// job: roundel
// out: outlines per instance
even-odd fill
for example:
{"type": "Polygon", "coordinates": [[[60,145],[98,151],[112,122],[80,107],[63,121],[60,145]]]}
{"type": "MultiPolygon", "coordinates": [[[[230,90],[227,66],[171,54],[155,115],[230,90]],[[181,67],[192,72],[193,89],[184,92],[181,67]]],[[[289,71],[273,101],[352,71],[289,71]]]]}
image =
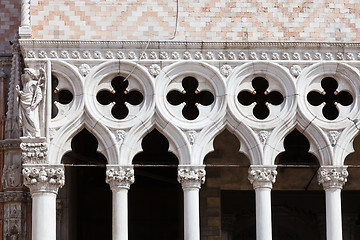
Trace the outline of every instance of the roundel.
{"type": "Polygon", "coordinates": [[[212,123],[225,114],[225,84],[220,74],[211,66],[204,63],[192,62],[176,63],[164,69],[157,79],[157,90],[159,91],[157,95],[157,104],[160,115],[168,122],[170,121],[177,126],[188,129],[197,128],[201,128],[212,123]]]}
{"type": "Polygon", "coordinates": [[[125,128],[130,127],[142,122],[152,114],[151,110],[153,107],[153,86],[151,80],[151,76],[141,67],[129,62],[121,63],[121,67],[119,71],[119,62],[102,64],[96,68],[93,74],[88,75],[86,87],[86,105],[89,114],[103,124],[116,129],[120,127],[118,123],[121,123],[121,128],[125,128]]]}
{"type": "Polygon", "coordinates": [[[240,122],[244,122],[252,127],[263,129],[266,128],[272,128],[291,118],[295,113],[296,108],[295,85],[292,77],[289,73],[287,69],[279,65],[273,63],[259,62],[245,64],[235,69],[229,77],[228,87],[229,105],[230,112],[235,119],[240,122]]]}

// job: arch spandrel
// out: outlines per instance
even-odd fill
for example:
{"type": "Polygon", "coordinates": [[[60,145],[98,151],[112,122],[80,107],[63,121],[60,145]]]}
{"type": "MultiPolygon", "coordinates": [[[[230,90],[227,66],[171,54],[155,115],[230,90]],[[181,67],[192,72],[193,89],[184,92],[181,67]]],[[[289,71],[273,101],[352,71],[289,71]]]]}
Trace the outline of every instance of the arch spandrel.
{"type": "Polygon", "coordinates": [[[341,166],[345,164],[345,160],[348,155],[354,152],[355,152],[354,146],[354,142],[355,138],[359,135],[359,129],[356,125],[352,125],[352,126],[343,130],[339,135],[335,141],[333,145],[334,152],[334,156],[333,165],[337,165],[341,166]]]}

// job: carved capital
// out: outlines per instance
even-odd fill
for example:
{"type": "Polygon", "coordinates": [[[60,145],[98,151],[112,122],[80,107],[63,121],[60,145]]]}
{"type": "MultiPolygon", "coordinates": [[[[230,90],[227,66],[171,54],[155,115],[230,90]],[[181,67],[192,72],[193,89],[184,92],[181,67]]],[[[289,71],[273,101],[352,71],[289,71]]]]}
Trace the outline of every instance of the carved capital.
{"type": "Polygon", "coordinates": [[[347,166],[323,166],[319,168],[318,173],[318,183],[323,185],[324,190],[338,189],[342,189],[343,185],[347,182],[348,173],[347,168],[347,166]]]}
{"type": "Polygon", "coordinates": [[[22,158],[22,163],[27,164],[44,164],[48,163],[47,156],[48,150],[46,140],[45,138],[23,138],[22,136],[20,147],[22,151],[21,160],[22,158]]]}
{"type": "Polygon", "coordinates": [[[182,184],[182,188],[185,190],[186,189],[191,189],[193,188],[200,189],[201,185],[205,183],[205,178],[206,172],[203,166],[179,166],[178,173],[178,182],[182,184]]]}
{"type": "Polygon", "coordinates": [[[259,188],[272,188],[273,183],[275,183],[277,174],[276,167],[277,166],[250,166],[248,173],[249,173],[248,178],[252,185],[253,184],[254,189],[259,188]]]}
{"type": "Polygon", "coordinates": [[[119,188],[128,189],[130,188],[130,185],[134,183],[134,170],[132,166],[107,166],[106,177],[106,181],[110,186],[111,190],[114,190],[119,188]]]}
{"type": "Polygon", "coordinates": [[[24,185],[28,187],[30,190],[31,195],[38,193],[44,192],[53,193],[57,194],[59,188],[60,188],[65,184],[64,167],[61,165],[27,165],[27,164],[23,166],[22,172],[24,179],[24,185]]]}

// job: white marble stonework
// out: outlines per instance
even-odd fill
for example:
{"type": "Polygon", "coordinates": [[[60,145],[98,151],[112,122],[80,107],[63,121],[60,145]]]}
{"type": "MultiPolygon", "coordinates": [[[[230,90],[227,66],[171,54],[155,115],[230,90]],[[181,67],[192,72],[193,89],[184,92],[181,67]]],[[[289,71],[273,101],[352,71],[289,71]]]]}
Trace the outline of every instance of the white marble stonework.
{"type": "MultiPolygon", "coordinates": [[[[63,155],[71,150],[71,140],[75,134],[84,128],[89,129],[99,142],[98,150],[108,160],[106,181],[110,184],[113,194],[113,239],[127,240],[127,194],[134,180],[132,160],[135,155],[142,151],[141,140],[154,127],[169,139],[169,150],[179,159],[178,178],[184,190],[184,228],[186,240],[200,240],[199,209],[199,190],[205,180],[204,157],[213,150],[213,139],[226,128],[240,140],[240,149],[250,160],[249,178],[256,192],[257,240],[271,240],[271,190],[276,178],[275,158],[283,149],[283,139],[295,128],[307,136],[310,143],[310,153],[316,156],[323,168],[319,169],[320,182],[326,191],[328,240],[341,240],[341,231],[332,230],[335,223],[341,225],[341,205],[339,195],[346,178],[344,162],[345,157],[353,151],[352,145],[354,137],[358,134],[360,113],[359,101],[360,81],[360,43],[280,42],[244,42],[106,41],[49,40],[21,39],[19,42],[26,67],[37,74],[38,79],[44,71],[43,102],[39,137],[34,134],[22,139],[23,163],[38,164],[39,173],[45,172],[47,181],[38,183],[41,178],[27,176],[26,185],[37,193],[36,186],[53,186],[52,197],[43,199],[55,215],[55,190],[61,186],[59,178],[48,177],[47,167],[59,165],[63,155]],[[110,82],[117,76],[123,77],[129,83],[124,91],[126,95],[133,90],[144,98],[137,104],[127,103],[128,114],[122,118],[117,118],[110,113],[114,103],[103,105],[95,98],[100,91],[115,92],[110,82]],[[169,102],[167,95],[171,92],[187,94],[182,83],[188,77],[197,83],[195,94],[205,93],[213,99],[207,103],[198,102],[194,107],[199,114],[193,119],[189,119],[183,114],[184,102],[177,105],[169,102]],[[283,97],[281,103],[267,102],[268,115],[260,118],[254,114],[255,102],[246,105],[239,102],[238,93],[258,94],[253,84],[254,78],[263,78],[268,84],[264,97],[273,92],[283,97]],[[316,95],[347,93],[353,99],[348,103],[334,103],[336,113],[333,120],[323,114],[324,104],[313,105],[306,98],[311,91],[316,95]],[[60,112],[51,119],[51,76],[58,78],[59,84],[56,91],[68,91],[74,96],[69,103],[55,103],[60,112]],[[323,78],[333,78],[338,86],[335,92],[326,93],[322,86],[323,78]]],[[[33,226],[35,234],[51,231],[49,227],[40,228],[42,222],[33,226]]]]}

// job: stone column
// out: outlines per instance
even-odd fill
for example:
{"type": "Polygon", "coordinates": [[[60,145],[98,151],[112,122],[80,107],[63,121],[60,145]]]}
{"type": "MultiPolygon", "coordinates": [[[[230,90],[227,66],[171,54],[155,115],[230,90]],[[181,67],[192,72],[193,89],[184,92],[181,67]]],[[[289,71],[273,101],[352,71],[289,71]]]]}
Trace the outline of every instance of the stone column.
{"type": "Polygon", "coordinates": [[[343,186],[347,181],[348,172],[347,170],[347,166],[322,166],[318,171],[318,180],[319,184],[322,184],[325,191],[326,199],[326,228],[327,240],[342,240],[342,224],[341,201],[341,190],[343,186]]]}
{"type": "Polygon", "coordinates": [[[31,38],[32,32],[31,28],[31,24],[30,17],[31,19],[30,8],[30,0],[21,0],[21,25],[19,29],[19,36],[22,38],[31,38]]]}
{"type": "Polygon", "coordinates": [[[199,191],[202,185],[205,181],[205,173],[204,166],[179,166],[178,173],[178,180],[182,185],[184,193],[184,240],[200,240],[200,227],[199,204],[199,191]]]}
{"type": "Polygon", "coordinates": [[[32,198],[32,239],[37,240],[43,240],[56,239],[56,198],[59,187],[63,186],[65,182],[64,171],[63,165],[47,165],[25,164],[24,163],[22,172],[24,179],[24,185],[29,187],[32,198]]]}
{"type": "Polygon", "coordinates": [[[256,240],[272,240],[272,228],[271,205],[271,191],[273,183],[275,183],[277,173],[276,166],[256,166],[252,165],[249,169],[249,174],[248,178],[253,186],[255,190],[256,200],[256,240]]]}
{"type": "Polygon", "coordinates": [[[110,185],[111,191],[112,189],[113,202],[112,217],[113,215],[112,224],[112,232],[113,240],[128,240],[128,191],[132,183],[134,183],[134,171],[132,166],[120,166],[108,165],[106,173],[106,182],[110,185]]]}

